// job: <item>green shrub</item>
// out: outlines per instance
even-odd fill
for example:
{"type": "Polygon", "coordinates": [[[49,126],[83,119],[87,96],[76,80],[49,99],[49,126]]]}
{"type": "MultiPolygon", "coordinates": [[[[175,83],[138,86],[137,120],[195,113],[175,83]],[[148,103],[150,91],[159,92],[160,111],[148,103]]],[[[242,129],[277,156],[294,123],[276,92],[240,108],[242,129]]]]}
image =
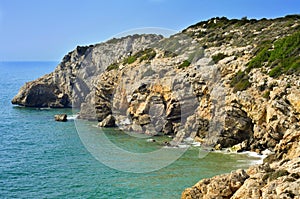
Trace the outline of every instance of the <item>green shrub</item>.
{"type": "MultiPolygon", "coordinates": [[[[146,49],[146,50],[141,52],[142,55],[141,56],[140,61],[148,60],[148,61],[153,59],[154,57],[155,59],[156,54],[155,50],[151,49],[146,49]]],[[[138,57],[138,56],[139,55],[135,56],[138,57]]]]}
{"type": "Polygon", "coordinates": [[[135,57],[137,56],[130,56],[126,58],[125,58],[123,62],[123,64],[131,64],[135,62],[137,58],[135,57]]]}
{"type": "Polygon", "coordinates": [[[222,53],[218,53],[218,54],[212,56],[212,58],[214,62],[214,63],[218,63],[218,62],[228,56],[222,53]]]}
{"type": "Polygon", "coordinates": [[[116,63],[112,63],[114,64],[109,65],[106,70],[109,71],[119,69],[119,65],[116,63]]]}
{"type": "Polygon", "coordinates": [[[289,68],[288,67],[287,74],[299,74],[300,72],[300,60],[298,57],[298,59],[294,61],[294,64],[293,62],[289,68]]]}
{"type": "Polygon", "coordinates": [[[187,60],[185,60],[177,67],[180,69],[188,67],[191,63],[187,60]]]}
{"type": "Polygon", "coordinates": [[[128,57],[123,60],[123,64],[125,65],[126,64],[131,64],[135,62],[139,57],[140,61],[147,61],[151,60],[156,57],[156,52],[155,50],[151,48],[147,48],[147,49],[139,51],[140,52],[135,53],[135,54],[128,57]]]}
{"type": "Polygon", "coordinates": [[[266,91],[263,95],[264,98],[266,99],[270,99],[270,91],[266,91]]]}
{"type": "Polygon", "coordinates": [[[275,67],[269,72],[269,76],[272,77],[277,77],[281,75],[282,73],[282,67],[281,66],[277,66],[275,67]]]}
{"type": "Polygon", "coordinates": [[[269,75],[275,77],[277,77],[284,73],[289,74],[298,73],[300,70],[300,59],[299,55],[300,49],[300,30],[292,35],[286,37],[279,40],[274,43],[274,49],[271,53],[269,60],[270,63],[275,63],[273,62],[279,63],[270,71],[269,75]]]}
{"type": "Polygon", "coordinates": [[[235,88],[234,89],[234,92],[241,91],[245,90],[251,86],[251,83],[249,81],[248,76],[245,72],[239,71],[231,81],[230,83],[231,87],[235,88]]]}
{"type": "Polygon", "coordinates": [[[256,56],[249,62],[248,62],[246,71],[249,72],[254,68],[258,68],[262,67],[264,63],[268,61],[270,55],[270,51],[269,50],[271,47],[271,42],[269,41],[265,41],[260,47],[256,56]]]}
{"type": "Polygon", "coordinates": [[[300,31],[297,32],[289,36],[279,39],[274,42],[274,47],[271,51],[272,44],[268,41],[263,43],[259,49],[256,55],[247,65],[246,72],[250,72],[252,68],[259,68],[264,65],[271,68],[269,75],[272,77],[277,77],[283,74],[300,74],[300,58],[299,54],[300,50],[300,31]]]}

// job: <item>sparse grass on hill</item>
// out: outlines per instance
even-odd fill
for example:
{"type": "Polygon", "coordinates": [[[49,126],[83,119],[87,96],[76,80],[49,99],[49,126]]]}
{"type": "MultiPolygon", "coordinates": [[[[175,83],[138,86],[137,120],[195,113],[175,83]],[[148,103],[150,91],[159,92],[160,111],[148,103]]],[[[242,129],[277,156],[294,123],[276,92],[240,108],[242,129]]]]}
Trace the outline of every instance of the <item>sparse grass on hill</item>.
{"type": "Polygon", "coordinates": [[[269,42],[265,43],[261,46],[259,51],[257,54],[248,64],[247,72],[250,72],[252,68],[259,68],[263,66],[270,67],[271,69],[269,73],[270,77],[277,77],[283,74],[291,74],[300,72],[300,31],[296,31],[298,32],[280,39],[274,42],[274,48],[272,48],[272,44],[269,42]]]}

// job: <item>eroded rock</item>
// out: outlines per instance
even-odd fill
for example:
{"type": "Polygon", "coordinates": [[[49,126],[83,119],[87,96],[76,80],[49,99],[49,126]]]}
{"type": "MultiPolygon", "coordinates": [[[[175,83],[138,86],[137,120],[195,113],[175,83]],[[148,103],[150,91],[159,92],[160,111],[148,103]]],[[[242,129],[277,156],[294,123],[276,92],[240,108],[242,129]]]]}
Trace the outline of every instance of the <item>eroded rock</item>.
{"type": "Polygon", "coordinates": [[[115,122],[115,118],[111,115],[108,115],[107,117],[100,122],[98,124],[99,127],[114,127],[116,126],[115,122]]]}
{"type": "Polygon", "coordinates": [[[67,120],[67,114],[58,114],[54,116],[55,121],[64,122],[68,121],[67,120]]]}

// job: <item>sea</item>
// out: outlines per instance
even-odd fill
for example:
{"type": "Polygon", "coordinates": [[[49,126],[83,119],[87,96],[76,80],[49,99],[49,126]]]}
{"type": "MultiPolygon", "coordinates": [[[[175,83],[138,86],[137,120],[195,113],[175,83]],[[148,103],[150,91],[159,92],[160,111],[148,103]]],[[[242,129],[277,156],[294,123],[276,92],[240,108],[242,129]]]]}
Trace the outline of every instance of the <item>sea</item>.
{"type": "MultiPolygon", "coordinates": [[[[126,198],[143,198],[147,199],[156,198],[168,199],[180,198],[183,190],[194,185],[201,179],[211,177],[218,174],[227,173],[240,168],[245,168],[260,161],[260,158],[245,154],[210,152],[203,156],[198,156],[202,149],[197,146],[191,147],[179,158],[169,165],[154,171],[137,173],[124,171],[108,166],[97,159],[86,146],[77,130],[74,109],[50,109],[28,108],[11,105],[11,99],[15,96],[22,85],[54,70],[58,62],[0,62],[0,194],[0,198],[103,198],[107,199],[126,198]],[[70,119],[66,122],[54,122],[54,114],[66,113],[70,119]]],[[[86,131],[94,135],[98,144],[102,142],[101,134],[105,133],[108,138],[119,146],[135,152],[146,152],[161,147],[161,143],[170,138],[167,137],[157,137],[158,142],[148,142],[148,138],[140,138],[123,133],[116,129],[99,129],[94,122],[83,121],[86,131]]]]}

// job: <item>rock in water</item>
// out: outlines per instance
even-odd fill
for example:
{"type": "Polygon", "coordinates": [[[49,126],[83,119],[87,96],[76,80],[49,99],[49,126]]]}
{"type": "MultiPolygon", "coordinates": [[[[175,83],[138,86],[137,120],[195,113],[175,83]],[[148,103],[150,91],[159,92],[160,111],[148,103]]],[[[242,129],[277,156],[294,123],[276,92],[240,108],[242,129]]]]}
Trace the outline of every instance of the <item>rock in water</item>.
{"type": "Polygon", "coordinates": [[[67,120],[67,114],[58,114],[54,116],[55,120],[55,121],[66,122],[67,120]]]}
{"type": "Polygon", "coordinates": [[[115,119],[112,115],[108,115],[105,119],[100,122],[99,122],[98,126],[101,127],[114,127],[115,125],[115,119]]]}

